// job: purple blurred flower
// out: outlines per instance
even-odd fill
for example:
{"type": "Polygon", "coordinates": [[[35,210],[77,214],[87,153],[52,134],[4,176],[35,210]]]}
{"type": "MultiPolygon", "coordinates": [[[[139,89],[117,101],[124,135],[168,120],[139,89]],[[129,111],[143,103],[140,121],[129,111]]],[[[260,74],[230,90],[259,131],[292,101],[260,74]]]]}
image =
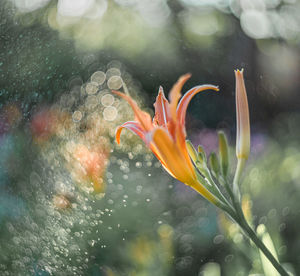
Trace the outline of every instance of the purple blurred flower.
{"type": "Polygon", "coordinates": [[[211,129],[203,128],[200,132],[196,133],[193,135],[191,140],[194,145],[196,146],[201,145],[205,150],[207,155],[209,155],[212,151],[216,151],[218,147],[218,137],[216,131],[211,129]]]}

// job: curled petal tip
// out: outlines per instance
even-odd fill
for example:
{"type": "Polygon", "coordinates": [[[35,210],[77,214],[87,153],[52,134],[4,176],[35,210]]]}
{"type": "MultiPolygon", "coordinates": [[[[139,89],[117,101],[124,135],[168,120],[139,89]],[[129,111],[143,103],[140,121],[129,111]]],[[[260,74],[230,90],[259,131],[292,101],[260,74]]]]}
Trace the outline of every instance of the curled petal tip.
{"type": "Polygon", "coordinates": [[[212,89],[216,91],[220,91],[219,86],[212,86],[212,89]]]}
{"type": "Polygon", "coordinates": [[[185,125],[185,121],[186,111],[189,103],[194,96],[198,93],[205,90],[210,90],[219,91],[219,90],[218,86],[217,86],[206,84],[207,85],[203,85],[197,86],[191,89],[187,92],[185,94],[181,99],[179,103],[177,108],[178,120],[183,126],[185,125]]]}
{"type": "Polygon", "coordinates": [[[183,75],[179,78],[181,78],[186,80],[190,78],[191,78],[192,74],[191,73],[187,73],[183,75]]]}
{"type": "Polygon", "coordinates": [[[161,95],[165,97],[164,91],[162,86],[160,84],[159,89],[158,95],[161,95]]]}
{"type": "Polygon", "coordinates": [[[190,79],[192,75],[191,73],[187,73],[185,74],[180,76],[176,83],[175,84],[173,88],[177,85],[181,86],[180,87],[179,91],[180,90],[181,90],[182,87],[188,79],[190,79]]]}
{"type": "Polygon", "coordinates": [[[115,137],[117,144],[120,144],[120,139],[121,131],[122,127],[119,126],[116,130],[115,132],[115,136],[116,138],[115,137]]]}
{"type": "Polygon", "coordinates": [[[152,121],[150,116],[151,115],[146,112],[142,111],[138,106],[137,104],[130,96],[115,90],[112,90],[113,93],[119,96],[125,100],[129,103],[131,107],[134,112],[136,119],[141,125],[144,130],[148,130],[152,129],[152,121]]]}

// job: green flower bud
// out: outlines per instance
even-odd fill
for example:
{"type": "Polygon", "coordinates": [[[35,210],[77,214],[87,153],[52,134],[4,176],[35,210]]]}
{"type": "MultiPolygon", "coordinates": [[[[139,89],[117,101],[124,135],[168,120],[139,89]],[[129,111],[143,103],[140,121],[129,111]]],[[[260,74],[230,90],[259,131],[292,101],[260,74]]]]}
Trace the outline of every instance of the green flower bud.
{"type": "Polygon", "coordinates": [[[210,168],[211,169],[214,176],[217,177],[219,173],[220,169],[219,162],[218,158],[215,152],[212,152],[209,158],[209,162],[210,168]]]}
{"type": "Polygon", "coordinates": [[[229,159],[228,148],[228,144],[226,136],[224,132],[223,131],[219,131],[218,133],[219,143],[219,153],[221,172],[224,177],[226,177],[227,176],[229,167],[229,159]]]}
{"type": "Polygon", "coordinates": [[[198,147],[198,161],[201,163],[206,163],[207,161],[206,153],[205,152],[202,146],[200,144],[198,147]]]}
{"type": "Polygon", "coordinates": [[[189,155],[193,162],[196,164],[197,158],[198,158],[197,156],[197,152],[192,143],[190,142],[192,141],[186,140],[186,144],[189,155]]]}

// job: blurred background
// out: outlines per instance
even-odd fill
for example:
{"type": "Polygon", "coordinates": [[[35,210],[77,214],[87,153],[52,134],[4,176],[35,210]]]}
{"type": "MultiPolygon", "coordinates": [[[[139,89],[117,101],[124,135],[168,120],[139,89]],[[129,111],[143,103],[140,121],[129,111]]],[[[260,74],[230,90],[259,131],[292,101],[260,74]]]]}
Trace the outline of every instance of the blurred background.
{"type": "Polygon", "coordinates": [[[260,234],[273,244],[280,260],[295,275],[300,274],[300,237],[298,224],[300,220],[300,116],[299,112],[300,96],[300,2],[296,0],[35,0],[2,0],[0,9],[0,275],[7,275],[201,275],[208,276],[231,275],[277,275],[268,266],[234,224],[194,192],[168,175],[139,139],[127,131],[122,135],[120,147],[114,142],[114,133],[117,125],[134,118],[129,106],[111,93],[111,89],[128,91],[144,109],[153,114],[153,103],[161,84],[167,93],[181,74],[189,72],[193,75],[184,87],[184,92],[198,84],[208,83],[220,86],[220,93],[206,92],[195,97],[189,107],[187,125],[188,136],[195,145],[202,144],[209,153],[217,148],[216,130],[223,129],[228,135],[232,150],[231,155],[234,169],[235,124],[234,69],[244,68],[250,108],[252,135],[252,148],[251,155],[242,185],[244,209],[253,226],[260,225],[260,234]]]}

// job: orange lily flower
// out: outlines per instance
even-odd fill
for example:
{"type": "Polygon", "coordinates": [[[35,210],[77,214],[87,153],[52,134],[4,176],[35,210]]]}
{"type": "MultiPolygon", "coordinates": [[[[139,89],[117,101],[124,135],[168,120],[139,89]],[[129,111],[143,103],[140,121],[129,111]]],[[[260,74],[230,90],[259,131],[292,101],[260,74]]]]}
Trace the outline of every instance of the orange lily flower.
{"type": "Polygon", "coordinates": [[[179,78],[171,90],[169,96],[169,102],[165,97],[162,86],[160,87],[158,95],[154,104],[155,110],[155,115],[152,121],[150,114],[149,114],[140,109],[135,101],[129,96],[123,93],[116,91],[113,92],[127,101],[131,106],[135,115],[135,121],[129,121],[118,127],[116,133],[116,140],[119,145],[121,132],[125,127],[138,135],[152,151],[169,174],[180,181],[193,188],[203,196],[213,203],[216,203],[216,199],[198,180],[195,168],[188,153],[185,140],[186,140],[185,119],[187,107],[192,98],[198,93],[204,90],[210,89],[218,91],[218,87],[211,85],[203,85],[195,87],[186,92],[180,101],[182,87],[191,76],[190,74],[185,74],[179,78]]]}

